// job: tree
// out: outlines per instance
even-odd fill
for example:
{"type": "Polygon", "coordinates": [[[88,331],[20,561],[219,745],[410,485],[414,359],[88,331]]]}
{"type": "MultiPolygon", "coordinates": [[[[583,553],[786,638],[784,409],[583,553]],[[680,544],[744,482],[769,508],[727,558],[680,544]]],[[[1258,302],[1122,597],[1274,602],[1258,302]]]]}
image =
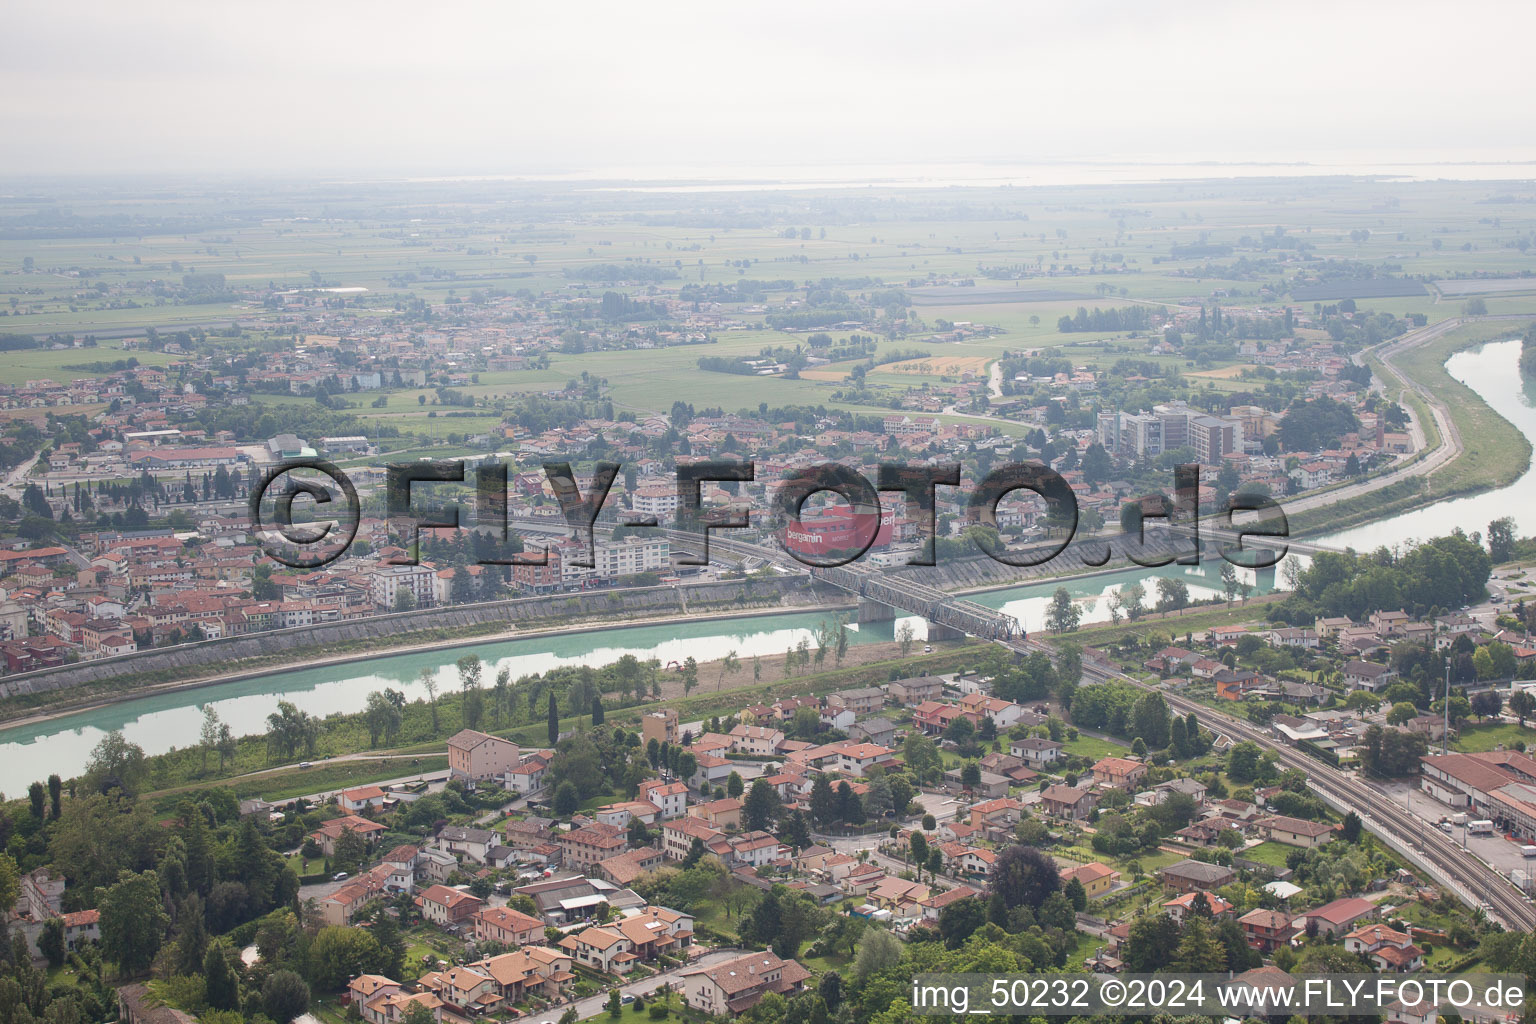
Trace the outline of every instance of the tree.
{"type": "Polygon", "coordinates": [[[555,693],[551,692],[548,697],[547,720],[547,734],[548,742],[552,747],[558,743],[560,733],[558,708],[555,693]]]}
{"type": "Polygon", "coordinates": [[[1515,538],[1515,521],[1510,517],[1502,517],[1491,521],[1488,525],[1487,538],[1491,563],[1500,564],[1511,560],[1514,556],[1515,538]]]}
{"type": "Polygon", "coordinates": [[[1345,816],[1342,823],[1340,835],[1341,840],[1348,843],[1358,843],[1363,830],[1363,823],[1359,816],[1354,811],[1350,811],[1345,816]]]}
{"type": "Polygon", "coordinates": [[[338,871],[352,873],[358,871],[365,861],[367,854],[366,845],[363,839],[352,828],[343,828],[334,843],[334,852],[332,858],[332,867],[338,871]]]}
{"type": "Polygon", "coordinates": [[[594,726],[598,726],[603,724],[605,719],[605,711],[600,694],[594,694],[592,701],[591,716],[591,721],[594,726]]]}
{"type": "Polygon", "coordinates": [[[1088,897],[1085,886],[1075,875],[1066,885],[1064,892],[1075,912],[1081,912],[1087,909],[1088,897]]]}
{"type": "Polygon", "coordinates": [[[729,775],[727,779],[726,791],[728,796],[732,798],[740,798],[745,790],[744,782],[738,772],[733,770],[729,775]]]}
{"type": "Polygon", "coordinates": [[[949,904],[942,909],[939,918],[939,931],[948,949],[959,949],[971,935],[987,921],[987,910],[982,901],[974,897],[966,897],[949,904]]]}
{"type": "Polygon", "coordinates": [[[45,921],[37,940],[37,947],[52,967],[57,967],[63,964],[67,953],[62,918],[53,917],[45,921]]]}
{"type": "Polygon", "coordinates": [[[1230,606],[1239,588],[1238,576],[1233,565],[1223,561],[1220,577],[1227,605],[1230,606]]]}
{"type": "Polygon", "coordinates": [[[755,780],[745,802],[744,809],[745,828],[750,831],[770,831],[781,814],[781,803],[776,789],[762,778],[755,780]]]}
{"type": "Polygon", "coordinates": [[[398,730],[401,718],[401,712],[384,692],[375,691],[368,694],[363,715],[364,722],[368,730],[370,748],[376,747],[380,738],[398,730]]]}
{"type": "Polygon", "coordinates": [[[897,628],[896,639],[899,646],[900,655],[904,658],[910,654],[915,639],[915,635],[910,622],[904,622],[897,628]]]}
{"type": "Polygon", "coordinates": [[[121,973],[129,977],[145,972],[161,948],[165,931],[170,922],[162,903],[158,876],[152,870],[137,874],[124,870],[119,873],[118,881],[104,890],[98,904],[102,954],[117,964],[121,973]]]}
{"type": "Polygon", "coordinates": [[[1167,913],[1142,914],[1131,922],[1127,941],[1121,947],[1126,970],[1135,973],[1150,973],[1167,969],[1179,944],[1180,928],[1167,913]]]}
{"type": "Polygon", "coordinates": [[[422,667],[419,676],[419,681],[427,693],[427,703],[431,714],[432,734],[437,735],[439,731],[438,709],[436,701],[438,686],[435,670],[429,667],[422,667]]]}
{"type": "Polygon", "coordinates": [[[1050,894],[1059,890],[1060,880],[1053,859],[1036,848],[1015,844],[1005,848],[996,858],[992,881],[992,889],[1001,895],[1006,906],[1011,910],[1024,905],[1036,910],[1050,894]]]}
{"type": "Polygon", "coordinates": [[[113,785],[128,793],[135,793],[147,769],[144,752],[140,746],[127,740],[121,731],[113,731],[106,734],[93,749],[86,764],[85,775],[89,788],[102,793],[113,785]]]}
{"type": "Polygon", "coordinates": [[[910,853],[912,861],[917,867],[919,874],[926,864],[929,848],[926,836],[919,832],[914,831],[909,838],[910,853]]]}
{"type": "Polygon", "coordinates": [[[200,732],[200,772],[206,772],[206,763],[209,752],[217,750],[219,743],[221,726],[222,724],[216,708],[210,703],[203,708],[204,717],[200,732]]]}
{"type": "Polygon", "coordinates": [[[432,1008],[420,1001],[412,1001],[407,1007],[401,1019],[403,1024],[436,1024],[437,1018],[432,1008]]]}
{"type": "Polygon", "coordinates": [[[1143,605],[1146,595],[1145,587],[1139,580],[1121,588],[1117,593],[1127,619],[1133,621],[1137,619],[1144,611],[1143,605]]]}
{"type": "Polygon", "coordinates": [[[1190,973],[1210,973],[1224,970],[1226,965],[1226,953],[1206,918],[1192,914],[1186,923],[1171,965],[1175,971],[1190,973]]]}
{"type": "Polygon", "coordinates": [[[684,661],[681,674],[685,696],[698,685],[698,665],[694,657],[690,655],[684,661]]]}
{"type": "Polygon", "coordinates": [[[484,701],[481,689],[482,662],[477,655],[471,654],[458,659],[456,666],[460,677],[462,694],[461,701],[461,710],[463,718],[463,727],[467,729],[477,729],[484,711],[484,701]]]}
{"type": "Polygon", "coordinates": [[[733,673],[740,667],[740,661],[735,650],[731,650],[721,659],[719,674],[717,678],[717,693],[720,689],[725,674],[733,673]]]}
{"type": "Polygon", "coordinates": [[[309,987],[300,975],[290,970],[277,970],[268,977],[262,989],[262,1007],[267,1016],[277,1024],[287,1024],[308,1010],[310,998],[309,987]]]}
{"type": "Polygon", "coordinates": [[[1413,703],[1404,701],[1393,704],[1387,713],[1386,720],[1388,724],[1396,726],[1404,725],[1419,715],[1419,710],[1413,703]]]}
{"type": "Polygon", "coordinates": [[[553,807],[555,814],[561,817],[569,817],[577,811],[581,804],[581,796],[573,782],[567,780],[560,783],[556,788],[553,800],[553,807]]]}
{"type": "Polygon", "coordinates": [[[39,822],[44,819],[46,807],[46,792],[42,782],[34,781],[28,787],[31,816],[39,822]]]}
{"type": "Polygon", "coordinates": [[[895,966],[900,962],[902,952],[901,943],[890,932],[880,928],[869,928],[863,933],[852,967],[852,972],[855,983],[861,986],[872,976],[895,966]]]}
{"type": "Polygon", "coordinates": [[[1510,696],[1508,703],[1510,711],[1518,716],[1520,727],[1525,727],[1527,717],[1536,714],[1536,695],[1527,690],[1515,690],[1510,696]]]}
{"type": "Polygon", "coordinates": [[[1162,612],[1181,610],[1189,605],[1189,592],[1187,584],[1181,579],[1166,577],[1158,578],[1157,586],[1158,592],[1157,611],[1162,612]]]}
{"type": "Polygon", "coordinates": [[[215,940],[208,944],[204,959],[203,972],[205,980],[205,997],[210,1007],[217,1010],[238,1010],[240,1006],[239,980],[230,960],[232,952],[223,940],[215,940]]]}
{"type": "Polygon", "coordinates": [[[1064,587],[1058,587],[1054,592],[1046,614],[1046,626],[1051,632],[1060,633],[1075,631],[1078,627],[1082,613],[1081,609],[1072,602],[1070,592],[1064,587]]]}
{"type": "Polygon", "coordinates": [[[810,804],[812,816],[816,824],[825,827],[838,820],[838,801],[829,778],[824,774],[818,774],[813,781],[810,804]]]}
{"type": "Polygon", "coordinates": [[[345,987],[350,979],[360,974],[374,972],[380,966],[381,949],[369,929],[344,926],[329,926],[321,929],[311,942],[309,953],[310,976],[318,990],[333,991],[345,987]]]}
{"type": "Polygon", "coordinates": [[[622,1006],[620,990],[617,988],[610,988],[609,996],[605,1004],[605,1008],[609,1017],[616,1020],[620,1018],[622,1014],[622,1006]]]}

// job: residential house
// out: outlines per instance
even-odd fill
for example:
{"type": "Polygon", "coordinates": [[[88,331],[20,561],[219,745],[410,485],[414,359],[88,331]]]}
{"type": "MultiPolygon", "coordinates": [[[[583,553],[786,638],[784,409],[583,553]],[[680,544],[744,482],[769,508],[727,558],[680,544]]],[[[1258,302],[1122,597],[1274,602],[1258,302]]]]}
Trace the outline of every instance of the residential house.
{"type": "Polygon", "coordinates": [[[784,734],[779,730],[767,727],[748,725],[737,725],[731,730],[732,750],[738,753],[760,757],[772,756],[778,752],[785,739],[784,734]]]}
{"type": "Polygon", "coordinates": [[[667,782],[656,779],[642,781],[639,787],[638,799],[650,802],[659,809],[661,820],[675,818],[685,813],[688,802],[688,788],[683,782],[667,782]]]}
{"type": "Polygon", "coordinates": [[[484,905],[483,901],[465,891],[435,884],[422,891],[416,899],[424,919],[442,927],[447,927],[464,924],[472,919],[476,911],[484,905]]]}
{"type": "Polygon", "coordinates": [[[1177,892],[1213,891],[1231,883],[1236,876],[1232,868],[1190,859],[1172,863],[1159,870],[1159,877],[1165,886],[1177,892]]]}
{"type": "Polygon", "coordinates": [[[337,801],[343,809],[352,813],[360,813],[370,809],[383,807],[387,797],[385,791],[377,785],[370,785],[342,791],[337,801]]]}
{"type": "Polygon", "coordinates": [[[546,999],[559,999],[576,979],[573,969],[574,959],[565,952],[545,946],[528,945],[519,950],[476,962],[473,966],[491,977],[499,994],[509,1003],[520,1001],[525,995],[534,994],[546,999]]]}
{"type": "Polygon", "coordinates": [[[318,830],[310,834],[310,838],[314,839],[326,856],[333,856],[335,852],[335,842],[343,832],[351,831],[364,841],[365,845],[371,844],[378,835],[386,831],[386,826],[355,815],[348,814],[323,822],[318,830]]]}
{"type": "Polygon", "coordinates": [[[1288,945],[1296,933],[1291,915],[1277,910],[1257,908],[1238,918],[1238,923],[1243,929],[1245,937],[1251,948],[1267,954],[1284,945],[1288,945]]]}
{"type": "Polygon", "coordinates": [[[633,952],[633,943],[621,932],[612,928],[594,926],[564,937],[557,943],[558,947],[570,953],[575,961],[601,973],[623,975],[628,974],[640,958],[633,952]]]}
{"type": "Polygon", "coordinates": [[[491,849],[498,845],[499,840],[495,833],[487,830],[461,826],[448,825],[443,827],[438,834],[437,839],[438,844],[456,857],[467,859],[482,865],[486,863],[491,849]]]}
{"type": "Polygon", "coordinates": [[[920,902],[922,922],[935,927],[944,908],[953,903],[966,898],[981,898],[982,894],[977,890],[965,885],[959,885],[952,889],[930,896],[920,902]]]}
{"type": "Polygon", "coordinates": [[[1350,660],[1345,663],[1342,669],[1343,681],[1350,690],[1366,690],[1374,693],[1387,688],[1397,677],[1397,673],[1388,666],[1360,660],[1350,660]]]}
{"type": "Polygon", "coordinates": [[[327,925],[342,926],[350,924],[353,918],[372,897],[368,889],[361,881],[353,881],[341,886],[319,901],[319,909],[322,921],[327,925]]]}
{"type": "Polygon", "coordinates": [[[1258,819],[1255,825],[1267,839],[1284,844],[1308,849],[1323,845],[1334,838],[1334,827],[1328,824],[1279,815],[1273,815],[1258,819]]]}
{"type": "Polygon", "coordinates": [[[913,707],[925,701],[935,700],[942,693],[943,681],[936,676],[919,676],[896,680],[887,684],[886,690],[890,697],[902,706],[913,707]]]}
{"type": "Polygon", "coordinates": [[[595,823],[559,835],[556,840],[562,851],[562,862],[566,867],[578,869],[588,865],[594,865],[621,852],[627,847],[627,830],[612,824],[595,823]]]}
{"type": "Polygon", "coordinates": [[[1082,884],[1089,899],[1096,899],[1110,891],[1121,877],[1121,873],[1099,862],[1092,862],[1072,868],[1064,869],[1058,873],[1063,887],[1075,879],[1082,884]]]}
{"type": "Polygon", "coordinates": [[[74,950],[83,942],[100,940],[100,912],[96,909],[89,909],[61,914],[63,933],[66,949],[74,950]]]}
{"type": "Polygon", "coordinates": [[[739,828],[741,824],[742,800],[728,797],[690,806],[685,815],[697,818],[707,823],[715,829],[720,831],[739,828]]]}
{"type": "Polygon", "coordinates": [[[691,1008],[713,1015],[726,1016],[737,1015],[754,1006],[769,992],[787,996],[800,992],[812,974],[794,960],[782,960],[770,951],[751,954],[713,966],[695,968],[684,972],[682,978],[684,999],[691,1008]]]}
{"type": "Polygon", "coordinates": [[[1292,922],[1301,930],[1310,931],[1315,924],[1317,934],[1327,939],[1346,934],[1360,921],[1374,917],[1379,910],[1376,904],[1358,897],[1345,897],[1302,913],[1292,922]]]}
{"type": "Polygon", "coordinates": [[[1096,804],[1096,798],[1091,790],[1056,784],[1045,789],[1041,795],[1041,806],[1046,814],[1061,819],[1075,821],[1085,820],[1096,804]]]}
{"type": "Polygon", "coordinates": [[[448,739],[449,769],[453,777],[472,780],[485,780],[503,777],[518,768],[521,759],[519,745],[511,741],[466,728],[448,739]]]}
{"type": "Polygon", "coordinates": [[[884,706],[886,695],[885,690],[879,687],[865,687],[834,692],[825,696],[824,705],[829,708],[852,711],[856,717],[874,713],[884,706]]]}
{"type": "Polygon", "coordinates": [[[1424,966],[1424,951],[1412,941],[1411,932],[1401,932],[1381,924],[1370,924],[1346,934],[1343,939],[1346,950],[1366,958],[1381,972],[1401,973],[1417,971],[1424,966]]]}
{"type": "Polygon", "coordinates": [[[1095,783],[1101,787],[1125,790],[1130,790],[1136,787],[1147,774],[1147,766],[1142,762],[1125,758],[1111,756],[1100,759],[1092,768],[1095,783]]]}
{"type": "Polygon", "coordinates": [[[1012,756],[1019,758],[1027,765],[1036,770],[1045,770],[1058,761],[1064,748],[1063,743],[1039,737],[1027,737],[1023,739],[1011,741],[1009,751],[1012,756]]]}
{"type": "Polygon", "coordinates": [[[540,920],[506,906],[496,907],[482,907],[474,912],[472,919],[474,926],[473,936],[477,942],[495,941],[507,946],[521,946],[535,943],[542,938],[545,926],[540,920]]]}
{"type": "Polygon", "coordinates": [[[668,860],[681,861],[687,857],[695,839],[707,844],[715,839],[723,837],[724,833],[697,817],[688,815],[681,818],[665,822],[662,826],[662,848],[668,860]]]}

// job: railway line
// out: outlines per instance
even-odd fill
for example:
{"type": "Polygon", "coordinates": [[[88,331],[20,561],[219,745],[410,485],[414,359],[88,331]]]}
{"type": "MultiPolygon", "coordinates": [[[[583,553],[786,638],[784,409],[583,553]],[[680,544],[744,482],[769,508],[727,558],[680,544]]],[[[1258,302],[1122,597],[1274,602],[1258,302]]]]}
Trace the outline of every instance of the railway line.
{"type": "MultiPolygon", "coordinates": [[[[1407,858],[1418,863],[1470,905],[1479,908],[1511,928],[1526,931],[1536,930],[1536,905],[1498,871],[1459,846],[1437,828],[1424,828],[1424,821],[1399,804],[1355,778],[1288,745],[1279,742],[1254,725],[1223,714],[1202,703],[1161,690],[1115,670],[1084,665],[1085,675],[1125,682],[1162,695],[1171,708],[1183,714],[1193,712],[1213,730],[1238,741],[1251,741],[1274,753],[1282,767],[1299,769],[1308,775],[1312,789],[1338,811],[1352,811],[1407,858]]],[[[1053,653],[1048,646],[1033,640],[1006,645],[1021,652],[1053,653]]]]}

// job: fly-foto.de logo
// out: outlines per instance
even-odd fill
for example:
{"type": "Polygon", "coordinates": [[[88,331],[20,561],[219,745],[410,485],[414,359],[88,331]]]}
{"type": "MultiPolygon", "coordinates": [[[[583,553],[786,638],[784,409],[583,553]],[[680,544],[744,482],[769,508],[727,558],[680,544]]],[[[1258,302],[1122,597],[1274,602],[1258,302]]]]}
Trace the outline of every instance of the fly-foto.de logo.
{"type": "MultiPolygon", "coordinates": [[[[889,540],[899,508],[914,527],[918,548],[905,565],[935,565],[939,488],[962,489],[960,506],[967,522],[991,529],[966,532],[975,548],[1001,563],[1019,567],[1038,566],[1058,556],[1076,538],[1081,517],[1073,488],[1056,470],[1037,462],[1008,463],[963,488],[959,464],[880,464],[874,481],[853,467],[830,461],[798,469],[771,487],[765,523],[751,521],[756,510],[734,501],[727,510],[704,508],[704,485],[739,486],[757,482],[756,464],[748,461],[696,461],[677,465],[675,476],[676,509],[671,518],[625,510],[618,513],[619,526],[661,528],[695,537],[698,554],[679,557],[680,565],[707,565],[711,531],[766,526],[789,556],[811,568],[832,568],[860,559],[872,546],[889,540]],[[999,531],[999,504],[1019,491],[1033,495],[1045,541],[1022,551],[1006,546],[999,531]],[[807,502],[823,493],[838,498],[836,516],[819,517],[814,529],[806,524],[807,502]]],[[[363,512],[357,489],[344,471],[322,459],[287,461],[269,469],[251,495],[249,507],[257,542],[269,557],[291,567],[316,569],[344,556],[355,539],[363,512]],[[308,503],[308,516],[295,517],[295,505],[308,503]]],[[[1273,567],[1287,554],[1288,522],[1279,504],[1266,495],[1238,493],[1229,498],[1215,519],[1225,540],[1219,555],[1231,564],[1252,570],[1273,567]],[[1245,548],[1245,537],[1264,546],[1245,548]]],[[[390,464],[385,470],[386,514],[392,523],[405,529],[412,553],[422,530],[456,530],[466,527],[458,505],[427,514],[412,504],[414,484],[467,484],[471,465],[458,460],[390,464]]],[[[612,462],[597,462],[583,491],[569,462],[548,462],[541,467],[565,523],[582,545],[566,561],[588,569],[595,565],[595,528],[623,466],[612,462]]],[[[543,565],[548,553],[513,551],[507,463],[489,458],[473,464],[474,528],[508,550],[478,559],[484,565],[543,565]]],[[[1142,500],[1137,543],[1145,540],[1145,519],[1162,520],[1194,544],[1189,554],[1160,553],[1146,560],[1133,549],[1123,553],[1143,566],[1199,563],[1199,465],[1175,466],[1172,496],[1142,500]]],[[[414,553],[388,564],[415,564],[414,553]]],[[[1110,558],[1107,541],[1099,565],[1110,558]]]]}

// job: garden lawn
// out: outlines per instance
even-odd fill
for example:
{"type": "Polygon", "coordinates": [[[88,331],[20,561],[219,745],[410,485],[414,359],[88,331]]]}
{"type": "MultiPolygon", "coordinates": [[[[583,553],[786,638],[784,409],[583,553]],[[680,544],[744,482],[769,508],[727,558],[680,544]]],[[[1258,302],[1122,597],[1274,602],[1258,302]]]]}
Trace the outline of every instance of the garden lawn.
{"type": "Polygon", "coordinates": [[[1287,866],[1286,859],[1293,848],[1276,842],[1267,841],[1237,854],[1243,858],[1282,869],[1287,866]]]}
{"type": "Polygon", "coordinates": [[[1523,743],[1528,747],[1536,743],[1536,730],[1529,727],[1523,728],[1514,723],[1500,722],[1486,725],[1463,724],[1451,745],[1453,749],[1465,752],[1480,752],[1491,751],[1498,747],[1513,748],[1516,743],[1523,743]]]}
{"type": "Polygon", "coordinates": [[[1107,739],[1080,734],[1078,738],[1064,742],[1065,753],[1097,760],[1109,756],[1123,756],[1128,749],[1128,745],[1123,745],[1107,739]]]}

